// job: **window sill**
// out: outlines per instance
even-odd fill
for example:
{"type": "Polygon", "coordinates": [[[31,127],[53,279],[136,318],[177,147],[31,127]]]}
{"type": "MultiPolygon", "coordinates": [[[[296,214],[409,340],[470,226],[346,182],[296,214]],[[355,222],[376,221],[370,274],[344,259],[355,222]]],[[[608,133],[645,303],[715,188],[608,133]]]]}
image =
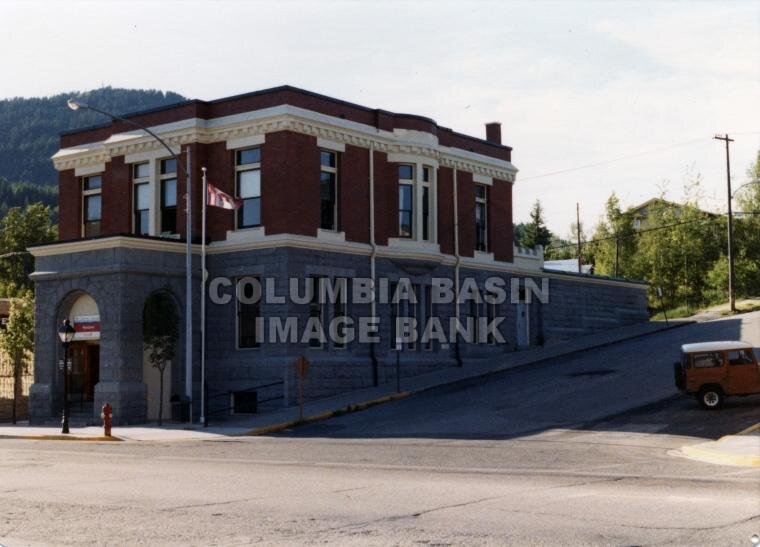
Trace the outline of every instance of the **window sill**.
{"type": "Polygon", "coordinates": [[[318,228],[317,233],[317,239],[328,242],[333,242],[344,243],[346,240],[345,236],[345,232],[341,231],[330,230],[318,228]]]}

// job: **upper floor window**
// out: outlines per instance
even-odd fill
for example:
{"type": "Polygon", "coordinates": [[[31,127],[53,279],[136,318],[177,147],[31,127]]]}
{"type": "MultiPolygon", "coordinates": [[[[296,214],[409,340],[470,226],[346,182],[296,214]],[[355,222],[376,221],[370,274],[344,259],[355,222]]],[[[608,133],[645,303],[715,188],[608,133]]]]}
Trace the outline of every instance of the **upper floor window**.
{"type": "Polygon", "coordinates": [[[102,215],[102,198],[101,194],[102,184],[102,175],[85,176],[82,180],[82,189],[83,233],[84,237],[94,237],[100,235],[102,215]]]}
{"type": "Polygon", "coordinates": [[[237,212],[237,228],[241,229],[261,226],[261,148],[252,148],[236,151],[236,193],[238,198],[242,199],[243,204],[237,212]]]}
{"type": "Polygon", "coordinates": [[[488,191],[486,185],[477,184],[475,187],[475,218],[476,240],[476,250],[485,252],[488,248],[488,243],[487,239],[488,229],[487,207],[488,191]]]}
{"type": "Polygon", "coordinates": [[[133,195],[134,210],[133,217],[133,233],[139,235],[149,235],[150,223],[150,203],[151,199],[150,184],[150,170],[148,161],[147,162],[132,165],[133,195]]]}
{"type": "Polygon", "coordinates": [[[328,230],[338,230],[337,201],[337,157],[336,153],[327,151],[320,151],[321,162],[320,181],[320,197],[321,209],[320,228],[328,230]]]}
{"type": "Polygon", "coordinates": [[[169,159],[161,160],[160,165],[160,228],[159,232],[162,234],[173,234],[177,233],[177,161],[173,158],[169,159]]]}
{"type": "Polygon", "coordinates": [[[428,166],[423,166],[422,171],[421,191],[422,195],[422,209],[421,213],[422,217],[422,239],[426,241],[431,241],[430,200],[431,196],[432,168],[428,166]]]}
{"type": "Polygon", "coordinates": [[[399,185],[399,236],[405,238],[413,238],[414,236],[414,174],[414,165],[399,165],[398,171],[399,185]]]}

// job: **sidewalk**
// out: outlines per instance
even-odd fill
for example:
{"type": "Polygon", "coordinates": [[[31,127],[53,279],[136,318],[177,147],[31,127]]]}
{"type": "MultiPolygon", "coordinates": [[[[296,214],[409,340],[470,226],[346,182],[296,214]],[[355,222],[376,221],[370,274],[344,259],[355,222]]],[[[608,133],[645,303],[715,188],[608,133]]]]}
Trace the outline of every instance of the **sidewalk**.
{"type": "MultiPolygon", "coordinates": [[[[113,434],[118,440],[141,441],[153,441],[220,440],[232,436],[265,434],[359,410],[428,390],[508,370],[539,363],[546,360],[564,356],[687,325],[695,322],[690,320],[672,320],[666,328],[665,322],[649,322],[616,329],[559,343],[551,346],[510,353],[468,364],[461,368],[453,367],[401,380],[402,393],[396,392],[394,382],[307,403],[304,407],[304,420],[299,420],[299,408],[291,407],[239,421],[213,425],[207,428],[194,424],[170,424],[162,427],[138,426],[114,427],[113,434]]],[[[27,438],[60,439],[60,427],[0,426],[0,438],[27,438]]],[[[96,427],[71,428],[70,440],[102,440],[102,428],[96,427]]]]}
{"type": "Polygon", "coordinates": [[[716,441],[708,442],[685,446],[675,454],[687,458],[712,464],[751,467],[760,467],[760,422],[756,425],[734,435],[727,435],[716,441]]]}

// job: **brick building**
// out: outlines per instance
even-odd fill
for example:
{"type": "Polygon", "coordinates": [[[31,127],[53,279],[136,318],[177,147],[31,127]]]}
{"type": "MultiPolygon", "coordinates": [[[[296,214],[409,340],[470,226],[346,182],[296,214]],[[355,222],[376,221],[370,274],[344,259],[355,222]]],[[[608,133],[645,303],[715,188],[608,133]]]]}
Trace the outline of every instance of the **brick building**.
{"type": "MultiPolygon", "coordinates": [[[[395,379],[394,316],[505,317],[498,330],[506,342],[498,344],[489,336],[474,344],[408,343],[403,348],[403,375],[410,375],[500,354],[647,319],[645,286],[640,283],[542,271],[542,250],[516,249],[512,237],[512,193],[517,171],[511,162],[511,148],[502,144],[499,123],[486,124],[486,139],[460,134],[423,117],[372,109],[286,86],[208,102],[195,100],[126,116],[161,135],[183,159],[190,150],[193,200],[193,240],[200,242],[201,167],[206,167],[211,184],[243,201],[240,210],[208,209],[207,264],[210,279],[275,278],[277,296],[288,293],[288,278],[295,277],[318,288],[321,283],[346,284],[357,278],[384,279],[393,285],[408,279],[419,299],[414,304],[282,302],[207,304],[206,367],[211,415],[223,416],[252,387],[260,401],[289,404],[294,398],[294,358],[304,354],[312,362],[305,389],[312,399],[395,379]],[[379,342],[372,344],[340,341],[267,343],[252,326],[257,317],[318,318],[326,323],[337,316],[379,316],[379,342]],[[481,290],[487,278],[520,279],[519,302],[434,304],[429,289],[432,278],[462,279],[473,278],[481,290]],[[549,284],[548,302],[525,302],[525,278],[549,284]]],[[[37,317],[35,382],[30,393],[30,415],[39,422],[57,413],[61,402],[55,325],[68,316],[77,328],[74,371],[84,400],[95,402],[85,411],[96,413],[103,401],[110,401],[120,422],[134,423],[156,416],[157,374],[144,359],[141,327],[144,302],[156,290],[171,293],[181,318],[184,312],[186,218],[182,202],[186,189],[182,170],[153,139],[123,122],[116,122],[64,134],[53,160],[59,174],[60,242],[31,249],[36,258],[37,317]]],[[[181,393],[189,378],[184,366],[184,342],[181,338],[166,395],[181,393]]],[[[194,333],[193,401],[200,400],[198,332],[194,333]]],[[[197,283],[201,268],[194,262],[197,283]]]]}

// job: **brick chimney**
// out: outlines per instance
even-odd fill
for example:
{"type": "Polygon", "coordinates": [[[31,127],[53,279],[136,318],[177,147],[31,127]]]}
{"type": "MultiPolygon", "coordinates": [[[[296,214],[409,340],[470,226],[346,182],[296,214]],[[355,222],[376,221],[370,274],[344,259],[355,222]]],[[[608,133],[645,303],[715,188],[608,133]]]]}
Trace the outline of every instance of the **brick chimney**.
{"type": "Polygon", "coordinates": [[[486,140],[492,143],[502,145],[501,134],[501,123],[497,122],[490,122],[485,125],[486,129],[486,140]]]}

